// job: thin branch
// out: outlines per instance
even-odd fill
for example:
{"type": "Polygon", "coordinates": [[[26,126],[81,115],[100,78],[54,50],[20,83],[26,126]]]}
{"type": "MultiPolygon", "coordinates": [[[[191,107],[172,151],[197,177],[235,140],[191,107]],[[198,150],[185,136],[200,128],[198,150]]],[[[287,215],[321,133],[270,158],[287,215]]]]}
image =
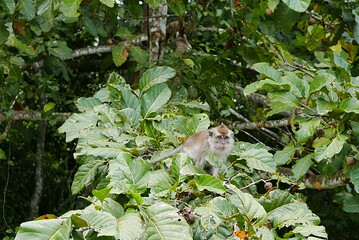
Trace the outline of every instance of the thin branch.
{"type": "Polygon", "coordinates": [[[292,65],[286,62],[285,61],[284,66],[287,66],[293,68],[302,72],[313,78],[316,76],[314,75],[313,74],[308,71],[310,70],[302,65],[295,63],[292,65]]]}
{"type": "Polygon", "coordinates": [[[274,128],[291,125],[291,118],[287,118],[289,119],[273,120],[271,120],[263,122],[249,122],[245,123],[237,122],[233,122],[230,126],[234,129],[253,129],[270,128],[274,128]]]}
{"type": "Polygon", "coordinates": [[[13,111],[12,113],[5,115],[4,113],[0,112],[0,123],[4,121],[8,121],[27,120],[35,121],[38,120],[50,120],[55,119],[59,121],[64,121],[73,113],[62,113],[58,112],[54,113],[50,116],[44,117],[41,112],[37,111],[30,110],[26,111],[13,111]]]}
{"type": "MultiPolygon", "coordinates": [[[[278,141],[280,144],[280,138],[277,134],[273,132],[268,129],[264,128],[259,128],[261,129],[255,129],[261,132],[270,138],[275,141],[278,141]]],[[[229,112],[236,116],[238,118],[246,123],[251,123],[251,121],[250,121],[242,115],[235,111],[234,109],[230,108],[229,107],[229,112]]],[[[283,146],[285,145],[281,143],[283,146]]]]}

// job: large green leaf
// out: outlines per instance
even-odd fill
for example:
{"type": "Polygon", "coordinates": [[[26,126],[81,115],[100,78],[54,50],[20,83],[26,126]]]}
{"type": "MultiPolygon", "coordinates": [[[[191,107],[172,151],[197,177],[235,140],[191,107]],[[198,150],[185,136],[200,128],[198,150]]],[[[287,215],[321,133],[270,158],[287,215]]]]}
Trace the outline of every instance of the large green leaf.
{"type": "Polygon", "coordinates": [[[334,81],[335,81],[335,77],[333,75],[329,74],[327,74],[323,73],[316,76],[310,84],[310,93],[313,93],[322,89],[325,85],[330,84],[334,81]]]}
{"type": "Polygon", "coordinates": [[[315,149],[315,160],[318,162],[322,161],[321,160],[330,158],[341,151],[345,143],[348,138],[347,136],[340,134],[338,134],[332,141],[328,146],[323,146],[319,148],[315,149]]]}
{"type": "Polygon", "coordinates": [[[215,193],[222,194],[226,191],[226,189],[223,185],[221,181],[215,177],[210,175],[202,175],[194,177],[194,181],[201,192],[202,191],[206,189],[207,190],[215,193]]]}
{"type": "Polygon", "coordinates": [[[142,76],[139,83],[139,90],[140,88],[142,94],[144,93],[153,86],[162,83],[166,82],[169,79],[174,77],[176,73],[176,71],[172,68],[165,66],[161,66],[163,67],[158,67],[152,68],[146,71],[142,76]]]}
{"type": "Polygon", "coordinates": [[[148,118],[151,113],[155,112],[160,108],[167,103],[170,98],[171,94],[171,91],[166,84],[162,83],[163,84],[158,84],[154,86],[144,94],[141,100],[142,114],[143,118],[148,118]]]}
{"type": "Polygon", "coordinates": [[[343,111],[349,113],[354,113],[359,114],[359,100],[355,98],[347,98],[340,102],[338,108],[343,111]]]}
{"type": "Polygon", "coordinates": [[[8,10],[9,15],[10,14],[13,14],[15,10],[15,5],[16,7],[15,2],[15,0],[5,0],[3,1],[8,10]]]}
{"type": "Polygon", "coordinates": [[[119,114],[123,117],[124,117],[125,122],[127,122],[132,126],[137,126],[140,120],[140,114],[134,109],[130,108],[126,108],[121,110],[120,109],[119,114]]]}
{"type": "Polygon", "coordinates": [[[139,213],[136,211],[132,209],[130,209],[121,217],[117,219],[118,225],[118,239],[131,240],[135,240],[140,239],[144,232],[144,225],[139,213]]]}
{"type": "Polygon", "coordinates": [[[299,12],[303,12],[306,11],[310,4],[311,0],[282,0],[284,3],[288,5],[288,7],[295,11],[299,12]]]}
{"type": "Polygon", "coordinates": [[[76,11],[79,9],[82,0],[64,0],[60,2],[62,3],[61,4],[60,9],[64,14],[65,16],[70,17],[75,17],[79,16],[80,13],[76,11]]]}
{"type": "Polygon", "coordinates": [[[119,89],[121,93],[121,100],[120,102],[123,109],[127,108],[131,108],[137,111],[139,111],[140,107],[140,101],[138,97],[129,89],[126,87],[119,87],[119,89]]]}
{"type": "Polygon", "coordinates": [[[278,83],[282,82],[281,76],[277,70],[270,66],[269,65],[268,63],[262,62],[261,63],[257,63],[253,65],[254,69],[258,72],[263,74],[268,77],[274,80],[278,83]]]}
{"type": "Polygon", "coordinates": [[[41,240],[47,240],[51,239],[62,240],[66,240],[70,239],[70,233],[72,228],[71,225],[71,218],[66,219],[55,219],[41,220],[26,222],[21,224],[18,232],[14,240],[28,240],[32,239],[41,240]]]}
{"type": "Polygon", "coordinates": [[[134,185],[139,189],[143,189],[147,187],[148,183],[147,173],[149,169],[149,167],[144,164],[143,161],[136,160],[132,158],[131,154],[127,153],[122,153],[117,157],[115,161],[119,163],[120,169],[124,176],[125,176],[129,183],[134,185]]]}
{"type": "Polygon", "coordinates": [[[140,48],[135,46],[131,46],[130,49],[130,54],[133,58],[140,66],[141,67],[148,67],[149,63],[149,56],[147,52],[146,52],[140,48]]]}
{"type": "Polygon", "coordinates": [[[350,178],[352,183],[354,184],[354,187],[357,193],[359,193],[359,162],[358,162],[350,169],[349,176],[350,178]]]}
{"type": "Polygon", "coordinates": [[[173,158],[172,164],[171,167],[172,172],[178,182],[181,182],[187,177],[180,174],[180,171],[183,167],[192,163],[191,159],[187,156],[189,155],[185,153],[177,153],[173,158]]]}
{"type": "Polygon", "coordinates": [[[276,151],[276,152],[273,157],[277,167],[281,166],[292,161],[294,154],[297,149],[296,147],[291,146],[287,145],[281,150],[276,151]]]}
{"type": "Polygon", "coordinates": [[[48,49],[50,54],[60,58],[72,58],[73,54],[73,53],[72,49],[68,47],[66,42],[60,41],[52,41],[48,43],[48,49]]]}
{"type": "Polygon", "coordinates": [[[192,232],[190,227],[184,218],[178,214],[179,209],[175,208],[168,204],[163,202],[157,202],[143,211],[141,211],[141,215],[145,218],[146,222],[146,232],[148,240],[175,240],[179,239],[184,240],[192,240],[192,232]]]}
{"type": "Polygon", "coordinates": [[[267,194],[263,196],[259,199],[259,203],[264,207],[267,212],[269,212],[277,208],[282,206],[293,202],[295,198],[294,197],[293,195],[288,192],[290,191],[279,190],[281,189],[276,189],[272,191],[271,191],[267,194]]]}
{"type": "Polygon", "coordinates": [[[268,213],[268,217],[272,222],[274,228],[281,228],[290,226],[307,225],[316,225],[320,223],[319,217],[314,214],[310,211],[305,203],[294,202],[287,204],[275,209],[268,213]]]}
{"type": "Polygon", "coordinates": [[[117,232],[118,226],[117,221],[114,216],[113,217],[109,212],[99,211],[94,208],[87,208],[81,216],[81,218],[85,220],[88,224],[88,226],[98,232],[98,236],[117,236],[118,234],[118,230],[117,232]]]}
{"type": "Polygon", "coordinates": [[[284,90],[288,90],[289,91],[291,87],[289,83],[277,82],[273,80],[269,79],[267,79],[263,80],[257,81],[246,86],[244,90],[244,94],[247,95],[248,95],[259,90],[274,91],[284,90]]]}
{"type": "Polygon", "coordinates": [[[102,165],[102,161],[89,161],[89,162],[80,166],[74,177],[74,180],[72,184],[71,190],[73,194],[77,194],[79,192],[86,186],[92,182],[97,172],[98,166],[102,165]]]}
{"type": "Polygon", "coordinates": [[[273,155],[266,150],[264,149],[252,149],[245,151],[241,152],[238,154],[238,158],[246,160],[248,167],[272,173],[276,172],[276,164],[273,158],[273,155]]]}
{"type": "Polygon", "coordinates": [[[35,5],[33,1],[31,0],[20,0],[21,6],[20,14],[21,12],[23,16],[24,16],[26,20],[32,20],[35,16],[36,12],[35,9],[35,5]]]}
{"type": "Polygon", "coordinates": [[[314,156],[313,152],[300,159],[296,160],[296,163],[293,165],[292,170],[293,173],[295,178],[297,181],[301,179],[307,172],[309,169],[314,163],[312,160],[312,159],[314,156]]]}
{"type": "Polygon", "coordinates": [[[124,210],[121,204],[114,200],[110,198],[105,198],[105,199],[102,203],[102,210],[107,212],[109,213],[117,219],[123,216],[124,214],[124,210]]]}
{"type": "Polygon", "coordinates": [[[352,213],[359,213],[359,197],[357,196],[351,196],[346,198],[345,197],[343,204],[343,209],[345,212],[352,213]]]}
{"type": "Polygon", "coordinates": [[[245,193],[240,190],[235,186],[231,184],[227,185],[227,186],[232,192],[228,197],[231,202],[237,207],[240,213],[244,215],[251,221],[253,221],[260,226],[262,224],[266,221],[267,214],[265,210],[262,205],[258,203],[256,199],[251,195],[247,193],[245,193]]]}
{"type": "Polygon", "coordinates": [[[312,137],[320,123],[321,123],[321,119],[319,118],[316,119],[308,120],[299,124],[300,128],[295,134],[299,143],[304,143],[306,142],[312,137]]]}

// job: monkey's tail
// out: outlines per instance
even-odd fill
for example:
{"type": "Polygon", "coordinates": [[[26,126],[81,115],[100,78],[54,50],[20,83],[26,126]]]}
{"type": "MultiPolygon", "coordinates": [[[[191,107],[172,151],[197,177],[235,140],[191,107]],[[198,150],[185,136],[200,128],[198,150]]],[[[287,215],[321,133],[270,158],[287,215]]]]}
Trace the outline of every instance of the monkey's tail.
{"type": "Polygon", "coordinates": [[[153,159],[149,162],[154,163],[156,163],[161,161],[169,157],[170,157],[179,152],[182,151],[183,145],[181,145],[170,152],[162,155],[155,159],[153,159]]]}

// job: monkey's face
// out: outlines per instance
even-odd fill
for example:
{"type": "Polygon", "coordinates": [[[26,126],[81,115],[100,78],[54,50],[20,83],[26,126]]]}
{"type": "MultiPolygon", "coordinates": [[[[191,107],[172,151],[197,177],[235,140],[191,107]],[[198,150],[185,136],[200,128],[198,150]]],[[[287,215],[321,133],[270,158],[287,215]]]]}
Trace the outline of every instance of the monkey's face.
{"type": "Polygon", "coordinates": [[[217,135],[219,136],[215,136],[214,141],[215,144],[214,145],[215,150],[220,151],[226,151],[227,149],[231,149],[233,144],[233,140],[230,136],[226,135],[217,135]]]}

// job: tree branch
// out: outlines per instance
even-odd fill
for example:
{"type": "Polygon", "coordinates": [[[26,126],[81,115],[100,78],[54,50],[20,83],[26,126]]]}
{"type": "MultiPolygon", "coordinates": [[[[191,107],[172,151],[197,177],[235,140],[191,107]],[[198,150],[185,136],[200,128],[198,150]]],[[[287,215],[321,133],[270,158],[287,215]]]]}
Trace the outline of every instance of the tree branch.
{"type": "Polygon", "coordinates": [[[42,112],[31,110],[27,110],[29,111],[13,111],[12,113],[8,114],[5,115],[4,113],[0,112],[0,123],[4,121],[8,121],[27,120],[35,121],[38,120],[50,120],[55,119],[59,121],[64,121],[73,113],[62,113],[58,112],[54,113],[50,116],[42,116],[42,112]]]}
{"type": "Polygon", "coordinates": [[[287,119],[275,120],[271,120],[263,122],[250,122],[242,123],[237,121],[231,124],[230,126],[235,129],[253,129],[270,128],[274,128],[291,125],[291,118],[289,118],[287,119]]]}

